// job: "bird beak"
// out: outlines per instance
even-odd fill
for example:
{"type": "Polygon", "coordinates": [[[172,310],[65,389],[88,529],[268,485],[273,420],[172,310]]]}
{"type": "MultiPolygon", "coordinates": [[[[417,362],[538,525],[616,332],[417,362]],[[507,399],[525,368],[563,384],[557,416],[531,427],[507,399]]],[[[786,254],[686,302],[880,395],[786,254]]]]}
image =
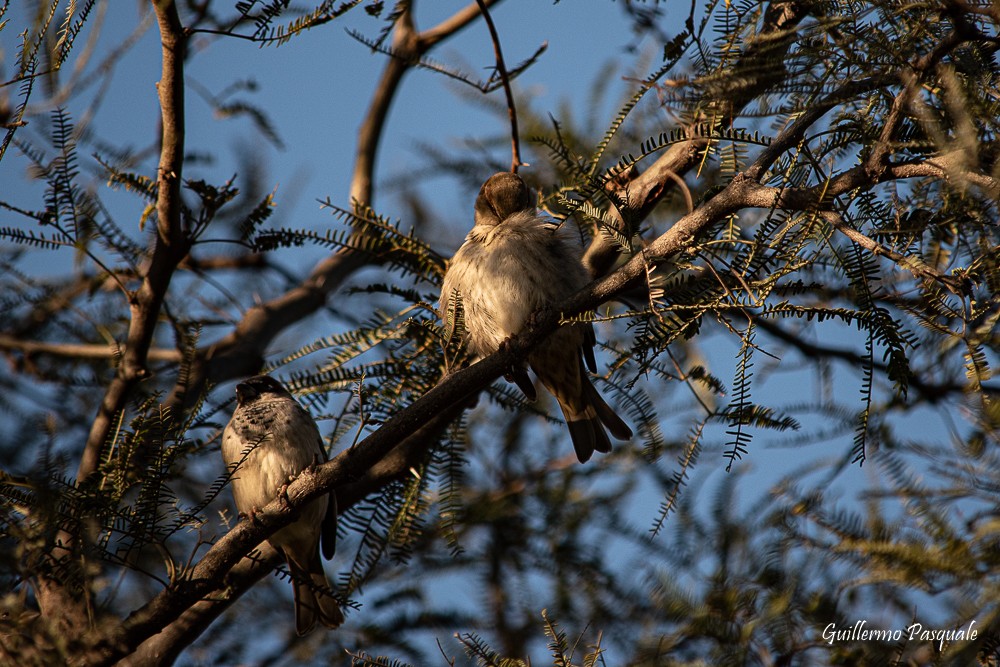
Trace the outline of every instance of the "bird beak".
{"type": "Polygon", "coordinates": [[[238,405],[242,406],[248,401],[256,397],[257,393],[248,383],[241,383],[237,385],[236,390],[238,405]]]}

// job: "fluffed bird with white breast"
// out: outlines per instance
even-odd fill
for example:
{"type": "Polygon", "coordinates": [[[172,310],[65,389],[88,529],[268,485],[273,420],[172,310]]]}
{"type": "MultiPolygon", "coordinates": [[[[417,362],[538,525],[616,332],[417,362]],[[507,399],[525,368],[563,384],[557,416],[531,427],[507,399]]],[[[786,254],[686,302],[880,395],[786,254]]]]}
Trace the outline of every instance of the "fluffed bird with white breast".
{"type": "MultiPolygon", "coordinates": [[[[439,308],[447,326],[455,327],[449,320],[449,305],[457,294],[464,315],[465,343],[470,353],[479,359],[497,351],[504,341],[520,332],[534,311],[558,304],[591,282],[582,262],[582,250],[572,231],[537,214],[526,183],[515,173],[503,172],[491,176],[483,185],[475,203],[475,225],[450,262],[444,278],[439,308]]],[[[595,451],[612,451],[606,429],[619,440],[632,438],[632,431],[599,394],[586,372],[584,357],[592,372],[596,372],[593,350],[596,340],[591,323],[573,323],[556,330],[529,354],[528,364],[544,387],[555,397],[566,420],[578,459],[586,463],[595,451]]],[[[523,368],[513,368],[506,377],[517,384],[529,399],[535,400],[535,389],[523,368]]]]}

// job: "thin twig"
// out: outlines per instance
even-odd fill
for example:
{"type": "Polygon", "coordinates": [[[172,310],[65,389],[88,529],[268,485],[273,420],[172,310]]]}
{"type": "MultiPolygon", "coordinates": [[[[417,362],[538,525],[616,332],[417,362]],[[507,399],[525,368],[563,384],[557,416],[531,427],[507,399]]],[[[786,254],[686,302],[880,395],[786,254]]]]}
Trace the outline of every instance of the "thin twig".
{"type": "Polygon", "coordinates": [[[504,61],[498,33],[484,0],[476,0],[489,30],[495,54],[497,72],[503,84],[511,126],[512,157],[511,172],[516,173],[519,166],[523,165],[520,158],[518,125],[515,104],[507,70],[504,61]]]}
{"type": "MultiPolygon", "coordinates": [[[[10,336],[0,334],[0,349],[22,352],[27,355],[42,354],[58,357],[78,359],[110,359],[121,356],[123,352],[122,348],[116,345],[53,343],[41,341],[25,340],[10,336]]],[[[182,354],[178,350],[153,348],[148,351],[147,358],[152,361],[178,363],[182,360],[182,354]]]]}
{"type": "Polygon", "coordinates": [[[872,255],[885,257],[900,267],[908,271],[919,280],[930,280],[938,282],[955,294],[959,295],[963,294],[963,286],[961,281],[953,276],[945,275],[922,262],[918,254],[908,256],[897,252],[881,244],[846,224],[842,219],[840,215],[832,211],[820,211],[820,216],[839,232],[855,243],[869,251],[872,255]]]}

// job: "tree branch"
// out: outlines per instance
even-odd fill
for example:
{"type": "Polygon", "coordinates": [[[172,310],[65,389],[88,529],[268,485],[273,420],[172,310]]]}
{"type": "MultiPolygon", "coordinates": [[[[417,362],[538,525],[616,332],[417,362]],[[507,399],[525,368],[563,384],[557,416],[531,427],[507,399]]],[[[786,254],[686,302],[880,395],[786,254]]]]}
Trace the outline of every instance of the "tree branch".
{"type": "Polygon", "coordinates": [[[241,595],[272,571],[284,559],[266,541],[258,546],[260,552],[255,559],[244,558],[225,575],[225,584],[206,595],[187,609],[161,631],[151,636],[132,652],[118,662],[118,667],[167,667],[175,662],[178,656],[200,636],[218,617],[239,600],[241,595]]]}
{"type": "MultiPolygon", "coordinates": [[[[11,336],[0,334],[0,349],[22,352],[26,355],[44,354],[53,356],[80,359],[94,359],[101,360],[117,358],[123,355],[123,350],[116,345],[96,345],[61,343],[54,343],[39,341],[22,340],[11,336]]],[[[182,356],[179,351],[167,349],[150,349],[147,354],[147,359],[153,361],[171,362],[175,363],[180,362],[182,356]]]]}
{"type": "Polygon", "coordinates": [[[185,126],[184,115],[184,65],[186,38],[175,3],[171,0],[154,0],[153,4],[161,37],[162,68],[161,79],[157,86],[161,111],[161,152],[158,170],[157,219],[157,233],[148,270],[136,292],[130,295],[131,318],[124,355],[115,377],[111,381],[90,431],[77,474],[78,483],[82,482],[96,470],[101,450],[111,430],[115,414],[123,408],[136,383],[148,376],[147,355],[166,294],[174,271],[189,249],[189,241],[185,238],[181,227],[182,205],[180,190],[182,174],[185,126]]]}
{"type": "MultiPolygon", "coordinates": [[[[929,279],[940,283],[955,294],[964,294],[964,286],[961,280],[944,274],[926,265],[917,258],[907,256],[886,247],[845,224],[837,213],[830,209],[831,202],[837,197],[860,188],[870,188],[882,182],[925,176],[944,178],[948,172],[937,164],[917,163],[889,164],[874,171],[868,163],[852,168],[833,177],[827,182],[806,188],[783,188],[764,186],[754,182],[747,175],[737,179],[741,182],[739,208],[748,207],[769,209],[774,207],[789,211],[818,211],[836,230],[875,255],[885,257],[912,273],[917,279],[929,279]]],[[[983,177],[992,182],[993,178],[983,177]]]]}
{"type": "Polygon", "coordinates": [[[879,76],[856,81],[851,81],[826,98],[815,102],[795,118],[793,122],[782,130],[760,154],[754,162],[745,172],[748,177],[759,182],[776,161],[786,152],[800,143],[808,130],[827,113],[839,104],[883,87],[889,83],[889,77],[879,76]]]}
{"type": "Polygon", "coordinates": [[[520,157],[517,115],[508,72],[505,65],[498,33],[484,0],[476,0],[490,34],[494,50],[497,73],[501,80],[505,94],[509,118],[511,126],[511,138],[512,148],[511,173],[517,173],[518,168],[523,164],[520,157]]]}
{"type": "MultiPolygon", "coordinates": [[[[377,153],[388,112],[403,77],[423,55],[439,43],[468,25],[479,16],[480,10],[477,4],[473,2],[435,27],[423,32],[418,32],[413,21],[412,8],[406,8],[396,24],[393,36],[392,50],[398,56],[389,59],[380,79],[360,130],[350,190],[350,199],[353,204],[369,206],[374,199],[373,182],[377,153]]],[[[486,5],[496,4],[499,0],[487,0],[486,5]]]]}
{"type": "MultiPolygon", "coordinates": [[[[755,324],[776,339],[793,347],[803,356],[809,359],[824,358],[843,362],[852,368],[858,368],[869,361],[852,349],[820,345],[807,341],[800,333],[792,333],[779,326],[772,320],[765,318],[756,318],[755,324]]],[[[964,393],[967,389],[967,384],[956,382],[936,384],[923,378],[919,373],[913,373],[908,379],[908,386],[914,389],[924,396],[927,402],[933,404],[942,401],[945,397],[958,393],[964,393]]],[[[873,362],[873,367],[883,373],[888,373],[888,364],[877,360],[873,362]]]]}
{"type": "Polygon", "coordinates": [[[852,241],[876,256],[883,256],[902,268],[908,271],[919,280],[929,280],[938,282],[957,295],[962,295],[964,291],[962,281],[952,276],[946,275],[928,266],[920,260],[919,255],[907,256],[892,250],[865,235],[844,223],[840,215],[829,210],[819,213],[832,227],[852,241]]]}
{"type": "MultiPolygon", "coordinates": [[[[773,62],[781,62],[794,40],[794,29],[807,14],[808,6],[795,0],[772,0],[765,12],[761,28],[754,40],[749,44],[734,66],[734,80],[738,71],[742,81],[736,90],[724,89],[706,100],[706,110],[690,124],[692,128],[707,122],[724,127],[730,124],[743,107],[781,79],[775,76],[773,62]]],[[[614,201],[623,201],[635,222],[644,220],[675,184],[675,179],[684,175],[700,161],[702,153],[711,141],[703,137],[694,137],[687,141],[675,144],[668,149],[643,172],[633,171],[630,178],[622,182],[612,182],[609,197],[614,201]]],[[[619,255],[619,245],[604,234],[597,234],[584,254],[584,263],[593,277],[602,276],[614,265],[619,255]]],[[[624,229],[625,221],[620,219],[617,211],[611,211],[619,220],[620,229],[624,229]]]]}
{"type": "MultiPolygon", "coordinates": [[[[154,8],[161,33],[162,77],[158,87],[161,108],[162,144],[158,175],[157,232],[148,271],[137,292],[130,294],[131,319],[124,353],[115,375],[109,385],[90,430],[77,472],[77,483],[82,484],[97,470],[101,450],[113,427],[116,415],[125,405],[136,383],[148,375],[147,362],[149,349],[163,302],[174,270],[188,250],[181,228],[180,182],[183,156],[184,126],[183,64],[186,38],[174,3],[169,0],[154,0],[154,8]]],[[[76,638],[92,620],[85,603],[70,592],[79,582],[67,582],[41,574],[38,578],[38,602],[43,614],[57,622],[76,638]]],[[[65,530],[60,530],[48,557],[57,563],[71,562],[74,536],[65,530]]]]}

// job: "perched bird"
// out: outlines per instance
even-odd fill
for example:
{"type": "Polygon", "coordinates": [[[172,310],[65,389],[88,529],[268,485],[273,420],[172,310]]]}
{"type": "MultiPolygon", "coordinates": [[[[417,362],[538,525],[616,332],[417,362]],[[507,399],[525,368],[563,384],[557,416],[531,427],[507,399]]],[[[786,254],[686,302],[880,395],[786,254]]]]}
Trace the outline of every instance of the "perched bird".
{"type": "MultiPolygon", "coordinates": [[[[439,308],[443,319],[449,326],[449,307],[456,295],[462,306],[467,349],[477,358],[496,352],[504,341],[521,331],[532,312],[561,302],[591,281],[582,263],[580,245],[570,230],[538,215],[526,184],[515,173],[503,172],[491,176],[482,187],[475,203],[475,225],[452,259],[444,278],[439,308]]],[[[544,387],[556,398],[567,423],[578,459],[585,463],[595,451],[610,452],[611,446],[605,427],[619,440],[631,439],[632,431],[606,403],[591,382],[584,366],[584,355],[591,370],[596,372],[593,350],[595,339],[592,324],[576,323],[558,329],[530,353],[528,363],[544,387]]],[[[536,392],[524,368],[512,368],[506,377],[517,384],[529,399],[534,400],[536,392]]]]}
{"type": "MultiPolygon", "coordinates": [[[[227,467],[237,467],[231,484],[237,510],[252,519],[255,512],[276,498],[291,479],[309,466],[327,459],[317,424],[280,382],[268,376],[262,375],[250,378],[236,387],[238,405],[223,434],[221,450],[227,467]]],[[[323,554],[329,560],[334,554],[336,544],[337,516],[336,496],[332,493],[312,501],[302,509],[298,520],[274,533],[267,541],[284,555],[293,580],[296,632],[300,637],[312,630],[317,621],[334,629],[344,622],[344,617],[336,600],[328,594],[316,592],[316,588],[330,590],[320,555],[320,542],[323,554]]]]}

